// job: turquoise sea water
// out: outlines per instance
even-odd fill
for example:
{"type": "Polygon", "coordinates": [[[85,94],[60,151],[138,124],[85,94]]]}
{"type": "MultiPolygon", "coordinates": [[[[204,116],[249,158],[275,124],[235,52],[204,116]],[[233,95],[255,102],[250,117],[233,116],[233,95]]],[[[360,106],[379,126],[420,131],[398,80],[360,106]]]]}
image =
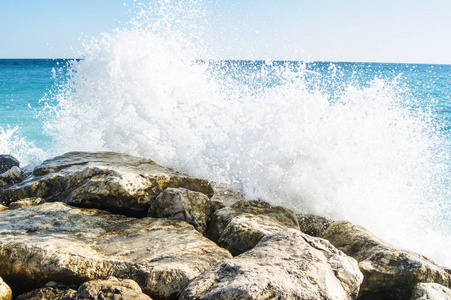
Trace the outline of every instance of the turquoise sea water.
{"type": "Polygon", "coordinates": [[[451,100],[451,65],[437,65],[370,63],[225,60],[218,59],[202,36],[202,1],[155,1],[149,6],[138,4],[137,13],[125,27],[101,34],[85,46],[82,60],[0,60],[0,152],[12,154],[30,169],[44,159],[69,151],[93,151],[108,150],[151,158],[160,164],[188,174],[226,183],[243,192],[247,199],[262,199],[276,205],[283,205],[298,212],[318,214],[335,220],[345,219],[364,226],[383,239],[398,246],[424,254],[441,264],[451,267],[451,100]]]}

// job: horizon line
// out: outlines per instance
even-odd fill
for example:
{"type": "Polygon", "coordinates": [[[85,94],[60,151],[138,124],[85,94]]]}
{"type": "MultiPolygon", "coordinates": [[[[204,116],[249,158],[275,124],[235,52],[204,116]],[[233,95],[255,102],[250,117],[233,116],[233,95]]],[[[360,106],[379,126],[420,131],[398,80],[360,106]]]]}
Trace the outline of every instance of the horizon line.
{"type": "MultiPolygon", "coordinates": [[[[275,62],[291,62],[314,63],[358,63],[381,64],[397,64],[420,65],[451,65],[451,62],[447,63],[439,63],[417,62],[401,62],[379,61],[360,61],[338,60],[301,60],[289,59],[285,60],[281,59],[238,59],[234,58],[222,59],[202,59],[198,58],[197,61],[241,61],[264,62],[268,61],[275,62]]],[[[85,59],[80,57],[78,58],[47,58],[43,57],[27,58],[10,58],[0,57],[0,60],[82,60],[85,59]]]]}

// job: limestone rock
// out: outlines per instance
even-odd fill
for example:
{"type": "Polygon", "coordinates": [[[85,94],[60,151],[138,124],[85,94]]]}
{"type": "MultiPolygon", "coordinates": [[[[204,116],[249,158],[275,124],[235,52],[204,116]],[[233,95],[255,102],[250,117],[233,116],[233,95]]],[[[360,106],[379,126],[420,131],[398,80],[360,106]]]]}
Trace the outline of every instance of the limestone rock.
{"type": "Polygon", "coordinates": [[[297,214],[297,218],[299,223],[299,227],[301,231],[309,235],[317,237],[321,236],[324,231],[334,222],[323,217],[313,215],[309,214],[297,214]]]}
{"type": "Polygon", "coordinates": [[[451,289],[445,287],[439,284],[435,283],[418,283],[414,288],[412,294],[412,300],[451,300],[451,289]]]}
{"type": "Polygon", "coordinates": [[[12,156],[7,154],[2,154],[4,155],[0,155],[0,174],[1,174],[9,170],[13,167],[15,166],[20,167],[20,164],[18,160],[12,156]]]}
{"type": "Polygon", "coordinates": [[[15,300],[62,300],[77,299],[73,297],[76,291],[72,289],[61,289],[54,287],[43,287],[45,288],[36,289],[20,295],[15,300]]]}
{"type": "Polygon", "coordinates": [[[183,300],[200,299],[204,300],[221,299],[320,299],[353,299],[357,294],[363,277],[358,268],[357,262],[336,249],[325,240],[308,236],[297,230],[288,229],[284,232],[266,236],[251,250],[236,257],[222,261],[193,280],[181,296],[183,300]]]}
{"type": "Polygon", "coordinates": [[[365,278],[360,290],[360,296],[364,299],[395,299],[406,299],[410,298],[412,289],[417,283],[426,282],[435,282],[443,285],[449,287],[451,278],[447,272],[422,255],[407,251],[398,249],[374,236],[364,228],[360,226],[354,225],[349,222],[342,221],[333,223],[323,234],[323,238],[327,239],[336,247],[348,255],[359,261],[359,266],[365,278]]]}
{"type": "Polygon", "coordinates": [[[17,209],[29,206],[35,206],[41,204],[45,202],[42,198],[27,198],[14,202],[12,202],[9,207],[11,209],[17,209]]]}
{"type": "Polygon", "coordinates": [[[251,249],[265,236],[289,228],[299,229],[296,216],[291,210],[278,206],[274,206],[262,201],[238,201],[231,206],[217,210],[212,216],[207,231],[207,236],[221,246],[227,249],[235,256],[251,249]]]}
{"type": "Polygon", "coordinates": [[[150,297],[142,293],[142,291],[138,284],[134,281],[129,279],[120,280],[113,277],[106,280],[95,280],[87,282],[81,285],[78,290],[74,295],[73,299],[108,299],[115,300],[113,299],[132,300],[151,300],[150,297]]]}
{"type": "Polygon", "coordinates": [[[151,204],[148,212],[148,216],[153,217],[163,217],[185,221],[193,225],[199,232],[204,233],[207,226],[207,221],[212,213],[213,213],[214,207],[209,198],[204,194],[181,188],[176,189],[174,188],[168,188],[158,196],[151,204]]]}
{"type": "Polygon", "coordinates": [[[0,300],[11,300],[12,298],[12,292],[10,287],[5,283],[1,277],[0,278],[0,300]]]}
{"type": "Polygon", "coordinates": [[[8,210],[0,211],[0,275],[9,282],[23,282],[22,290],[29,290],[40,287],[52,280],[78,285],[93,279],[103,279],[113,276],[119,278],[129,278],[135,280],[147,295],[159,299],[165,299],[177,297],[190,281],[203,271],[219,261],[231,257],[230,253],[204,237],[188,223],[176,220],[147,218],[137,219],[93,209],[78,209],[59,202],[26,207],[19,210],[8,210]]]}
{"type": "Polygon", "coordinates": [[[109,152],[88,153],[84,152],[71,152],[46,161],[34,170],[32,175],[22,182],[3,191],[0,195],[2,200],[6,203],[29,197],[39,197],[47,201],[61,201],[71,205],[88,208],[96,208],[133,215],[145,216],[151,203],[161,192],[170,187],[177,188],[181,187],[206,194],[211,197],[213,193],[213,189],[207,180],[190,177],[160,166],[151,160],[109,152]]]}

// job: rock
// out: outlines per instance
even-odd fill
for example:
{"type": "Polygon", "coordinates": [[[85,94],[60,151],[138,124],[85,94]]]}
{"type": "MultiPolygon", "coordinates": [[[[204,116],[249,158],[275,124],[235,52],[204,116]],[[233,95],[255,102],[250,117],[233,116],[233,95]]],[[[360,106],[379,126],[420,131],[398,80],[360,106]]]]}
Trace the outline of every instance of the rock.
{"type": "Polygon", "coordinates": [[[78,299],[73,297],[76,291],[72,289],[60,289],[56,287],[46,287],[33,290],[28,292],[20,295],[15,300],[61,300],[78,299]]]}
{"type": "Polygon", "coordinates": [[[1,277],[0,278],[0,300],[11,300],[12,298],[12,292],[10,287],[5,283],[1,277]]]}
{"type": "Polygon", "coordinates": [[[137,219],[93,209],[78,209],[59,202],[55,202],[22,208],[18,210],[8,210],[0,211],[0,275],[9,282],[23,283],[20,288],[25,291],[40,287],[49,281],[55,281],[78,285],[93,279],[103,279],[113,276],[119,278],[129,278],[135,280],[149,296],[159,299],[167,299],[177,297],[190,281],[212,265],[231,256],[229,252],[221,248],[203,236],[188,223],[176,220],[148,218],[137,219]]]}
{"type": "Polygon", "coordinates": [[[26,198],[15,202],[12,202],[9,207],[11,209],[16,209],[23,208],[29,206],[35,206],[41,204],[45,202],[42,198],[26,198]]]}
{"type": "Polygon", "coordinates": [[[111,212],[137,216],[146,216],[150,204],[161,192],[170,187],[175,188],[181,187],[206,194],[210,197],[213,195],[213,189],[207,180],[190,177],[160,166],[150,160],[117,153],[107,152],[88,153],[84,152],[71,152],[46,161],[33,171],[33,175],[22,182],[3,191],[0,196],[5,203],[13,202],[23,198],[32,197],[39,197],[48,202],[55,201],[61,201],[71,205],[88,208],[100,208],[111,212]]]}
{"type": "Polygon", "coordinates": [[[24,173],[17,166],[13,166],[12,168],[8,170],[1,174],[0,175],[0,187],[4,188],[12,184],[14,184],[20,182],[24,177],[24,173]]]}
{"type": "Polygon", "coordinates": [[[212,186],[214,190],[214,194],[212,198],[211,197],[211,201],[215,206],[215,210],[228,206],[231,206],[238,201],[245,201],[245,198],[243,194],[239,192],[235,192],[231,187],[231,186],[226,184],[220,183],[212,183],[212,186]]]}
{"type": "Polygon", "coordinates": [[[449,287],[450,283],[450,275],[431,261],[425,257],[415,253],[398,249],[374,236],[361,226],[354,225],[349,222],[342,221],[333,223],[324,233],[322,237],[328,240],[336,247],[348,255],[359,261],[359,266],[365,278],[360,289],[360,295],[361,299],[409,299],[411,295],[411,290],[417,283],[424,282],[435,282],[443,285],[449,287]]]}
{"type": "Polygon", "coordinates": [[[163,217],[185,221],[193,225],[199,232],[204,233],[207,226],[207,221],[214,210],[214,207],[209,198],[204,194],[192,191],[182,188],[168,188],[158,196],[151,204],[148,212],[148,216],[161,218],[163,217]]]}
{"type": "Polygon", "coordinates": [[[309,214],[297,214],[297,219],[299,223],[299,227],[301,231],[309,235],[316,237],[320,237],[325,230],[334,222],[332,221],[322,217],[309,214]]]}
{"type": "Polygon", "coordinates": [[[295,213],[288,209],[278,206],[274,206],[262,201],[238,201],[231,206],[222,208],[216,211],[212,216],[208,226],[207,236],[221,246],[227,249],[235,256],[251,249],[265,236],[289,228],[299,229],[295,213]]]}
{"type": "Polygon", "coordinates": [[[435,283],[418,283],[414,288],[412,294],[412,300],[451,300],[451,289],[445,287],[439,284],[435,283]]]}
{"type": "Polygon", "coordinates": [[[284,232],[266,236],[251,250],[236,257],[222,261],[203,273],[191,282],[180,298],[184,300],[240,299],[354,299],[358,292],[363,277],[358,268],[357,262],[336,249],[325,240],[308,236],[297,230],[288,229],[284,232]]]}
{"type": "Polygon", "coordinates": [[[78,290],[71,299],[108,299],[115,300],[113,299],[132,300],[151,300],[150,297],[142,293],[142,291],[138,284],[134,281],[130,279],[119,280],[119,279],[113,277],[106,280],[95,280],[87,282],[81,285],[78,290]]]}
{"type": "Polygon", "coordinates": [[[3,210],[8,209],[8,207],[4,205],[0,204],[0,211],[3,210]]]}
{"type": "Polygon", "coordinates": [[[141,289],[137,283],[130,279],[118,279],[114,277],[110,277],[105,280],[94,280],[86,282],[79,287],[78,290],[70,289],[65,289],[47,286],[47,287],[38,289],[21,295],[16,299],[21,300],[36,300],[40,299],[53,300],[71,300],[90,299],[95,300],[100,299],[107,300],[152,300],[149,296],[143,294],[141,289]]]}
{"type": "Polygon", "coordinates": [[[20,164],[18,160],[12,156],[7,154],[2,154],[4,155],[0,155],[0,174],[1,174],[9,170],[13,167],[15,166],[20,167],[20,164]]]}

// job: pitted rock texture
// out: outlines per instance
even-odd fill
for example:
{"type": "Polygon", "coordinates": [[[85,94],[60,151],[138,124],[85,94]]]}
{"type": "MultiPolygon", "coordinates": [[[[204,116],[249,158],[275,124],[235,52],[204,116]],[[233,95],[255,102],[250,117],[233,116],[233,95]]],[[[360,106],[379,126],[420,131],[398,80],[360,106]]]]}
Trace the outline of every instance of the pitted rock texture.
{"type": "Polygon", "coordinates": [[[110,276],[133,279],[138,283],[146,294],[157,299],[168,299],[177,297],[190,281],[215,263],[232,256],[227,250],[221,248],[203,236],[188,223],[176,220],[148,218],[137,219],[109,213],[94,209],[78,209],[59,202],[26,207],[21,209],[0,211],[0,275],[8,282],[19,282],[23,284],[22,289],[29,290],[43,286],[49,281],[58,281],[77,285],[93,279],[103,279],[110,276]]]}
{"type": "Polygon", "coordinates": [[[391,245],[379,239],[362,227],[345,221],[333,223],[323,234],[322,237],[328,240],[336,247],[359,262],[359,266],[365,278],[360,290],[360,297],[363,299],[409,299],[413,288],[417,283],[426,282],[434,282],[449,287],[451,278],[449,274],[443,269],[430,260],[423,256],[412,252],[398,249],[391,245]]]}
{"type": "Polygon", "coordinates": [[[80,207],[91,208],[100,208],[108,211],[142,216],[146,215],[151,202],[168,187],[177,188],[182,187],[194,191],[200,192],[210,197],[213,195],[213,189],[207,180],[191,177],[160,166],[151,160],[128,155],[109,152],[98,152],[94,153],[82,152],[71,152],[46,161],[34,170],[32,175],[20,183],[0,192],[2,202],[7,203],[30,197],[39,197],[48,202],[59,201],[80,207]]]}
{"type": "Polygon", "coordinates": [[[262,201],[238,201],[233,204],[217,210],[212,216],[209,222],[206,235],[221,246],[227,249],[235,256],[240,254],[253,248],[264,236],[291,228],[298,229],[299,227],[295,213],[286,208],[278,206],[274,206],[262,201]]]}
{"type": "Polygon", "coordinates": [[[181,188],[168,188],[158,196],[151,204],[147,215],[151,217],[167,218],[185,221],[193,225],[199,232],[204,233],[206,229],[208,220],[210,216],[214,211],[214,207],[209,198],[204,194],[181,188]]]}
{"type": "Polygon", "coordinates": [[[308,236],[296,230],[288,229],[284,232],[266,236],[251,250],[236,257],[222,261],[192,281],[182,295],[181,300],[204,300],[253,299],[257,300],[266,299],[354,299],[358,292],[363,277],[355,260],[346,256],[325,240],[308,236]]]}

